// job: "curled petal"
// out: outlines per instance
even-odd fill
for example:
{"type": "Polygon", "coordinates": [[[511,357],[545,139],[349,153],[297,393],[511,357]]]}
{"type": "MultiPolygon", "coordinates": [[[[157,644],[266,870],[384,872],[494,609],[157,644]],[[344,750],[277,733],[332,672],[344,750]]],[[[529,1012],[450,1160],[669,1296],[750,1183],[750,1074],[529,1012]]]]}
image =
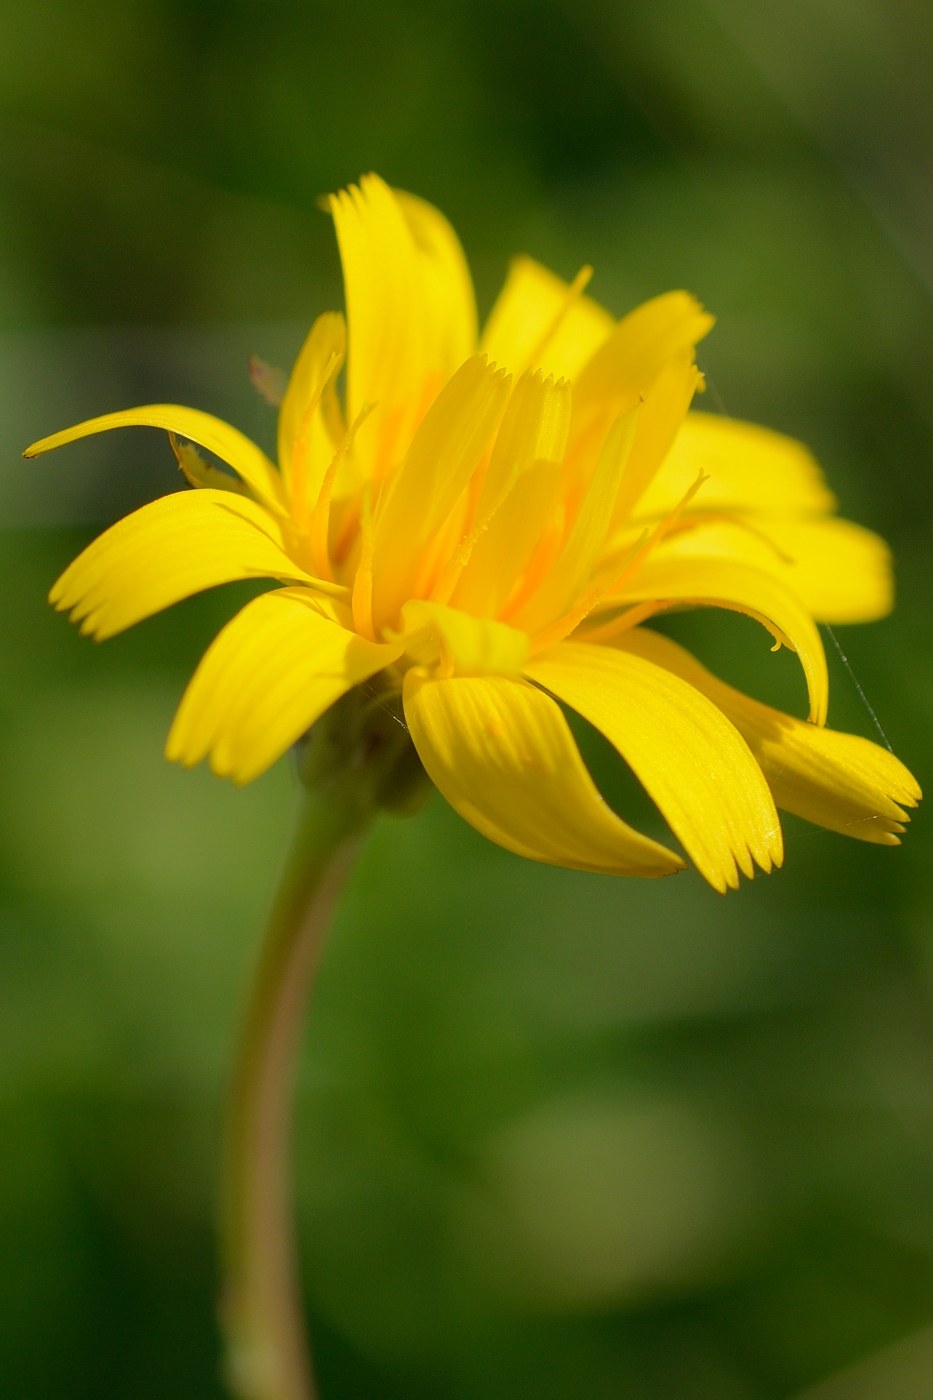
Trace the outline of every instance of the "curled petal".
{"type": "Polygon", "coordinates": [[[97,433],[127,426],[148,426],[160,428],[192,441],[212,452],[233,469],[251,489],[258,500],[279,514],[287,514],[281,479],[276,469],[259,447],[236,429],[209,414],[178,405],[152,405],[104,415],[84,422],[38,441],[25,450],[24,457],[31,458],[58,447],[97,433]]]}
{"type": "Polygon", "coordinates": [[[793,591],[817,620],[833,623],[867,622],[886,616],[893,605],[893,583],[890,552],[884,541],[872,532],[849,521],[831,517],[817,519],[771,518],[758,521],[751,518],[690,520],[691,508],[699,516],[695,500],[684,514],[680,531],[664,541],[655,554],[654,559],[708,557],[741,561],[773,574],[793,591]]]}
{"type": "Polygon", "coordinates": [[[666,605],[713,606],[744,612],[762,622],[782,644],[787,645],[798,654],[808,685],[811,722],[825,724],[828,699],[828,678],[822,641],[811,615],[794,593],[783,582],[764,571],[729,559],[650,558],[619,590],[615,597],[618,602],[657,602],[659,610],[666,605]]]}
{"type": "Polygon", "coordinates": [[[873,843],[895,845],[909,818],[903,807],[915,807],[923,794],[909,770],[887,750],[863,738],[813,726],[749,698],[712,675],[691,654],[666,637],[645,628],[636,628],[620,637],[614,645],[666,668],[706,694],[737,726],[765,774],[778,806],[821,826],[873,843]]]}
{"type": "Polygon", "coordinates": [[[526,682],[497,677],[430,680],[413,670],[405,678],[404,707],[412,738],[427,772],[456,811],[491,840],[520,855],[541,862],[597,872],[653,877],[671,873],[682,867],[680,857],[629,827],[604,803],[587,771],[562,713],[554,701],[526,682]]]}
{"type": "Polygon", "coordinates": [[[526,664],[524,673],[583,715],[609,739],[631,766],[706,879],[719,891],[739,886],[738,869],[751,877],[753,860],[766,871],[783,860],[780,826],[769,788],[745,741],[726,717],[706,696],[671,672],[637,654],[595,645],[563,642],[526,664]]]}

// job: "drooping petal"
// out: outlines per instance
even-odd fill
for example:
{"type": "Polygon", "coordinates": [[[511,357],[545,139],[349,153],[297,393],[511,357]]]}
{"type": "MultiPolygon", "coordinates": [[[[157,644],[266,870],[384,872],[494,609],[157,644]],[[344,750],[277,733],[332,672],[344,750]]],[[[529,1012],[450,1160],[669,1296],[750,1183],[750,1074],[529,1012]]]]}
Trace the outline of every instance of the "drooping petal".
{"type": "Polygon", "coordinates": [[[698,517],[690,521],[689,508],[681,525],[688,527],[665,540],[656,551],[654,558],[725,558],[749,564],[779,577],[800,599],[818,622],[850,623],[874,620],[887,615],[893,605],[893,583],[890,552],[884,541],[874,533],[851,522],[833,517],[818,519],[771,518],[760,522],[722,519],[705,521],[698,517]]]}
{"type": "Polygon", "coordinates": [[[399,658],[400,647],[371,643],[320,614],[310,591],[290,588],[267,593],[252,601],[222,630],[203,657],[184,694],[167,741],[166,757],[189,768],[209,755],[212,771],[241,785],[259,775],[289,748],[339,696],[399,658]]]}
{"type": "Polygon", "coordinates": [[[698,510],[734,510],[763,516],[786,515],[820,515],[833,512],[837,505],[812,454],[800,442],[763,427],[703,412],[689,412],[662,467],[637,505],[636,517],[648,519],[662,517],[672,509],[701,471],[708,479],[694,507],[698,510]]]}
{"type": "Polygon", "coordinates": [[[546,863],[605,873],[653,876],[671,873],[683,866],[678,856],[624,824],[602,800],[587,771],[563,715],[555,702],[524,681],[494,677],[430,680],[413,670],[405,677],[404,706],[413,741],[428,774],[454,808],[489,839],[522,856],[546,863]]]}
{"type": "Polygon", "coordinates": [[[722,682],[679,645],[650,629],[636,628],[622,635],[613,645],[664,667],[706,694],[737,726],[764,772],[778,806],[823,827],[876,844],[898,845],[898,834],[909,819],[902,807],[915,807],[923,794],[909,770],[889,751],[861,737],[815,727],[755,701],[722,682]]]}
{"type": "Polygon", "coordinates": [[[525,664],[525,674],[584,716],[610,740],[635,772],[706,879],[720,891],[738,886],[738,868],[751,877],[753,859],[765,872],[782,861],[783,850],[779,823],[769,788],[746,743],[723,713],[691,684],[639,655],[594,645],[563,642],[525,664]]]}
{"type": "Polygon", "coordinates": [[[280,470],[287,492],[291,492],[293,459],[297,439],[301,431],[303,452],[305,456],[305,498],[313,506],[324,474],[343,434],[340,411],[332,384],[346,354],[346,326],[341,313],[327,312],[316,319],[295,362],[281,406],[278,421],[278,454],[280,470]],[[321,395],[322,383],[330,365],[334,366],[327,387],[321,395]],[[314,399],[324,400],[324,393],[328,398],[312,409],[314,399]],[[303,420],[310,409],[312,418],[306,425],[303,420]]]}
{"type": "Polygon", "coordinates": [[[464,363],[434,402],[420,426],[403,463],[389,487],[376,520],[373,565],[373,613],[376,629],[394,620],[402,603],[411,596],[422,556],[461,495],[495,431],[507,401],[510,381],[505,372],[491,367],[480,354],[464,363]]]}
{"type": "Polygon", "coordinates": [[[540,539],[552,501],[565,448],[571,410],[570,383],[528,371],[523,375],[512,394],[498,433],[476,513],[475,539],[468,541],[470,550],[452,598],[456,606],[483,617],[497,614],[540,539]]]}
{"type": "Polygon", "coordinates": [[[760,569],[725,559],[656,559],[652,557],[621,585],[613,596],[616,602],[636,603],[657,600],[660,610],[666,605],[713,606],[744,612],[762,622],[780,642],[797,652],[806,678],[810,701],[810,720],[819,725],[825,724],[828,699],[828,678],[822,640],[810,614],[794,593],[780,580],[760,569]]]}
{"type": "Polygon", "coordinates": [[[615,323],[609,313],[588,296],[571,297],[571,286],[528,256],[520,256],[512,260],[506,281],[487,322],[480,345],[491,361],[519,374],[528,368],[573,381],[596,351],[612,333],[615,323]]]}
{"type": "Polygon", "coordinates": [[[31,458],[84,437],[120,427],[145,426],[160,428],[192,441],[212,452],[234,469],[261,502],[279,514],[287,513],[282,482],[276,469],[259,447],[233,427],[207,413],[178,405],[151,405],[105,415],[84,422],[38,441],[25,450],[24,457],[31,458]]]}
{"type": "Polygon", "coordinates": [[[377,405],[360,433],[355,452],[365,464],[365,474],[379,480],[401,460],[428,405],[463,360],[462,349],[472,342],[475,313],[467,302],[462,262],[455,257],[456,237],[440,214],[410,197],[400,197],[372,173],[330,199],[343,267],[348,322],[347,419],[352,422],[367,402],[377,405]]]}
{"type": "Polygon", "coordinates": [[[219,584],[241,579],[269,577],[317,585],[323,593],[342,597],[347,590],[313,579],[286,554],[280,526],[274,517],[255,502],[235,494],[207,489],[170,494],[142,507],[104,532],[66,569],[51,590],[50,600],[59,611],[72,610],[72,621],[82,621],[82,631],[101,641],[186,597],[219,584]]]}

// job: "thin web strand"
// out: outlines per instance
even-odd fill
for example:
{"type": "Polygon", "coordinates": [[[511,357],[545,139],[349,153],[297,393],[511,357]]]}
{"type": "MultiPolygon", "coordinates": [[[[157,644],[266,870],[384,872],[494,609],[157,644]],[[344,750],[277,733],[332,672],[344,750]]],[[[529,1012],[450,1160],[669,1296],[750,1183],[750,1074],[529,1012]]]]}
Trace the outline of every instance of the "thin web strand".
{"type": "Polygon", "coordinates": [[[824,629],[830,638],[841,661],[856,691],[885,747],[893,754],[893,749],[883,729],[877,716],[855,674],[851,665],[838,640],[830,624],[823,624],[824,629]]]}

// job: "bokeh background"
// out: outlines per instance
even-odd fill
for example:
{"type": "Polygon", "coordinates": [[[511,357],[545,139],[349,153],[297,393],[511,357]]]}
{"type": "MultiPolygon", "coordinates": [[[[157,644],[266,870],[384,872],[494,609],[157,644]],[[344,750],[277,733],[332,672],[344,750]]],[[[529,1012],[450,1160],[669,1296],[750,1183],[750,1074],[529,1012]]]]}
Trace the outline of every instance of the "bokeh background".
{"type": "MultiPolygon", "coordinates": [[[[24,464],[27,442],[91,414],[166,398],[213,410],[270,444],[274,418],[246,380],[249,351],[287,369],[313,316],[342,302],[333,230],[315,200],[369,169],[438,203],[461,231],[485,314],[514,251],[530,252],[566,276],[593,262],[593,293],[617,314],[671,286],[692,288],[720,317],[701,354],[711,406],[801,436],[817,450],[845,513],[883,532],[896,548],[900,601],[892,619],[838,635],[895,749],[927,784],[933,753],[933,579],[933,11],[907,0],[347,0],[0,0],[0,1391],[7,1400],[152,1400],[220,1397],[212,1236],[220,1097],[238,1014],[291,817],[295,786],[286,761],[245,791],[162,763],[162,741],[186,678],[207,641],[245,597],[235,586],[191,601],[96,649],[45,606],[55,574],[100,525],[179,483],[163,436],[133,429],[24,464]]],[[[381,824],[356,874],[324,961],[301,1066],[297,1151],[302,1270],[325,1400],[779,1400],[815,1391],[826,1400],[928,1400],[933,1391],[933,838],[922,811],[901,850],[865,846],[788,819],[786,869],[721,899],[692,874],[645,885],[530,866],[487,844],[435,798],[416,820],[381,824]]],[[[792,660],[750,621],[704,612],[665,623],[725,677],[798,712],[804,696],[792,660]]],[[[580,737],[608,799],[654,833],[661,823],[635,783],[591,733],[580,737]]],[[[833,652],[831,723],[872,737],[871,721],[833,652]]]]}

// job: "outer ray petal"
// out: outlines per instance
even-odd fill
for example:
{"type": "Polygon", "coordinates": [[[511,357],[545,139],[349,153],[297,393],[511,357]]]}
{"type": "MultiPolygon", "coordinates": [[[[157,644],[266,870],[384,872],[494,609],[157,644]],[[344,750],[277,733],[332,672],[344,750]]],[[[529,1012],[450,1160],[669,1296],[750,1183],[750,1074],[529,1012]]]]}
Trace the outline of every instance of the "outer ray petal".
{"type": "Polygon", "coordinates": [[[666,637],[645,628],[636,628],[620,637],[614,645],[664,667],[706,694],[738,727],[763,770],[779,807],[824,827],[876,844],[898,844],[898,835],[908,817],[902,807],[915,807],[923,794],[910,772],[893,754],[863,738],[809,725],[760,703],[733,689],[706,670],[692,655],[666,637]]]}
{"type": "Polygon", "coordinates": [[[660,611],[665,605],[717,606],[747,613],[763,623],[782,642],[798,653],[808,685],[811,721],[820,725],[825,723],[828,699],[828,679],[822,641],[810,614],[796,596],[778,579],[762,570],[728,560],[708,559],[656,559],[652,558],[613,595],[616,602],[658,601],[660,611]]]}
{"type": "Polygon", "coordinates": [[[360,432],[354,451],[370,475],[379,480],[399,463],[427,406],[472,348],[476,326],[471,291],[467,300],[468,277],[456,237],[439,212],[410,196],[398,195],[376,175],[364,175],[358,184],[330,198],[343,267],[349,335],[347,375],[347,420],[353,421],[366,402],[378,405],[360,432]]]}
{"type": "Polygon", "coordinates": [[[229,492],[206,490],[176,492],[146,505],[106,530],[69,566],[50,591],[50,600],[60,611],[72,609],[72,621],[82,621],[82,631],[101,641],[186,597],[215,585],[240,579],[270,577],[316,584],[323,592],[340,597],[347,591],[329,583],[312,580],[285,552],[281,530],[275,519],[257,503],[229,492]]]}
{"type": "Polygon", "coordinates": [[[287,513],[281,478],[276,469],[259,447],[233,427],[207,413],[178,405],[149,405],[91,419],[38,441],[25,450],[24,457],[31,458],[84,437],[115,428],[130,426],[148,426],[160,428],[192,441],[212,452],[236,471],[261,502],[279,514],[287,513]]]}
{"type": "Polygon", "coordinates": [[[769,788],[746,743],[722,712],[695,688],[642,656],[593,645],[563,642],[525,664],[524,673],[583,715],[613,743],[641,780],[704,877],[719,891],[739,886],[738,868],[751,877],[753,859],[766,871],[783,860],[780,825],[769,788]]]}
{"type": "Polygon", "coordinates": [[[213,771],[241,785],[267,769],[340,695],[398,659],[401,647],[372,644],[318,613],[313,594],[304,589],[283,589],[262,595],[246,606],[221,632],[205,654],[185,692],[167,741],[166,758],[191,767],[209,754],[213,771]]]}
{"type": "Polygon", "coordinates": [[[492,362],[503,365],[514,373],[541,368],[548,374],[574,380],[595,352],[612,333],[615,323],[610,314],[588,296],[580,296],[568,307],[569,284],[526,255],[512,260],[506,281],[487,322],[480,345],[492,362]],[[555,333],[548,338],[540,356],[534,353],[565,306],[566,311],[555,333]]]}
{"type": "Polygon", "coordinates": [[[802,601],[818,622],[849,623],[875,620],[888,614],[894,602],[890,550],[882,539],[867,529],[845,520],[829,517],[821,519],[773,518],[757,523],[716,519],[708,521],[685,519],[681,524],[692,527],[667,538],[656,551],[654,558],[726,558],[765,570],[783,581],[802,601]]]}
{"type": "Polygon", "coordinates": [[[885,541],[873,532],[847,520],[832,518],[820,521],[774,519],[763,523],[763,533],[771,539],[788,561],[783,577],[817,620],[832,623],[868,622],[886,616],[894,605],[894,588],[890,550],[885,541]]]}
{"type": "Polygon", "coordinates": [[[648,519],[666,515],[678,502],[701,471],[709,478],[696,504],[696,510],[736,510],[764,516],[831,513],[837,505],[811,452],[799,442],[763,427],[707,413],[691,412],[687,416],[663,465],[637,506],[636,517],[648,519]]]}
{"type": "Polygon", "coordinates": [[[427,772],[453,807],[488,838],[522,856],[546,863],[605,873],[652,876],[671,873],[683,865],[677,855],[633,830],[612,813],[598,793],[582,761],[564,717],[554,701],[523,681],[489,677],[429,681],[416,671],[409,671],[405,679],[404,706],[413,740],[427,772]]]}

